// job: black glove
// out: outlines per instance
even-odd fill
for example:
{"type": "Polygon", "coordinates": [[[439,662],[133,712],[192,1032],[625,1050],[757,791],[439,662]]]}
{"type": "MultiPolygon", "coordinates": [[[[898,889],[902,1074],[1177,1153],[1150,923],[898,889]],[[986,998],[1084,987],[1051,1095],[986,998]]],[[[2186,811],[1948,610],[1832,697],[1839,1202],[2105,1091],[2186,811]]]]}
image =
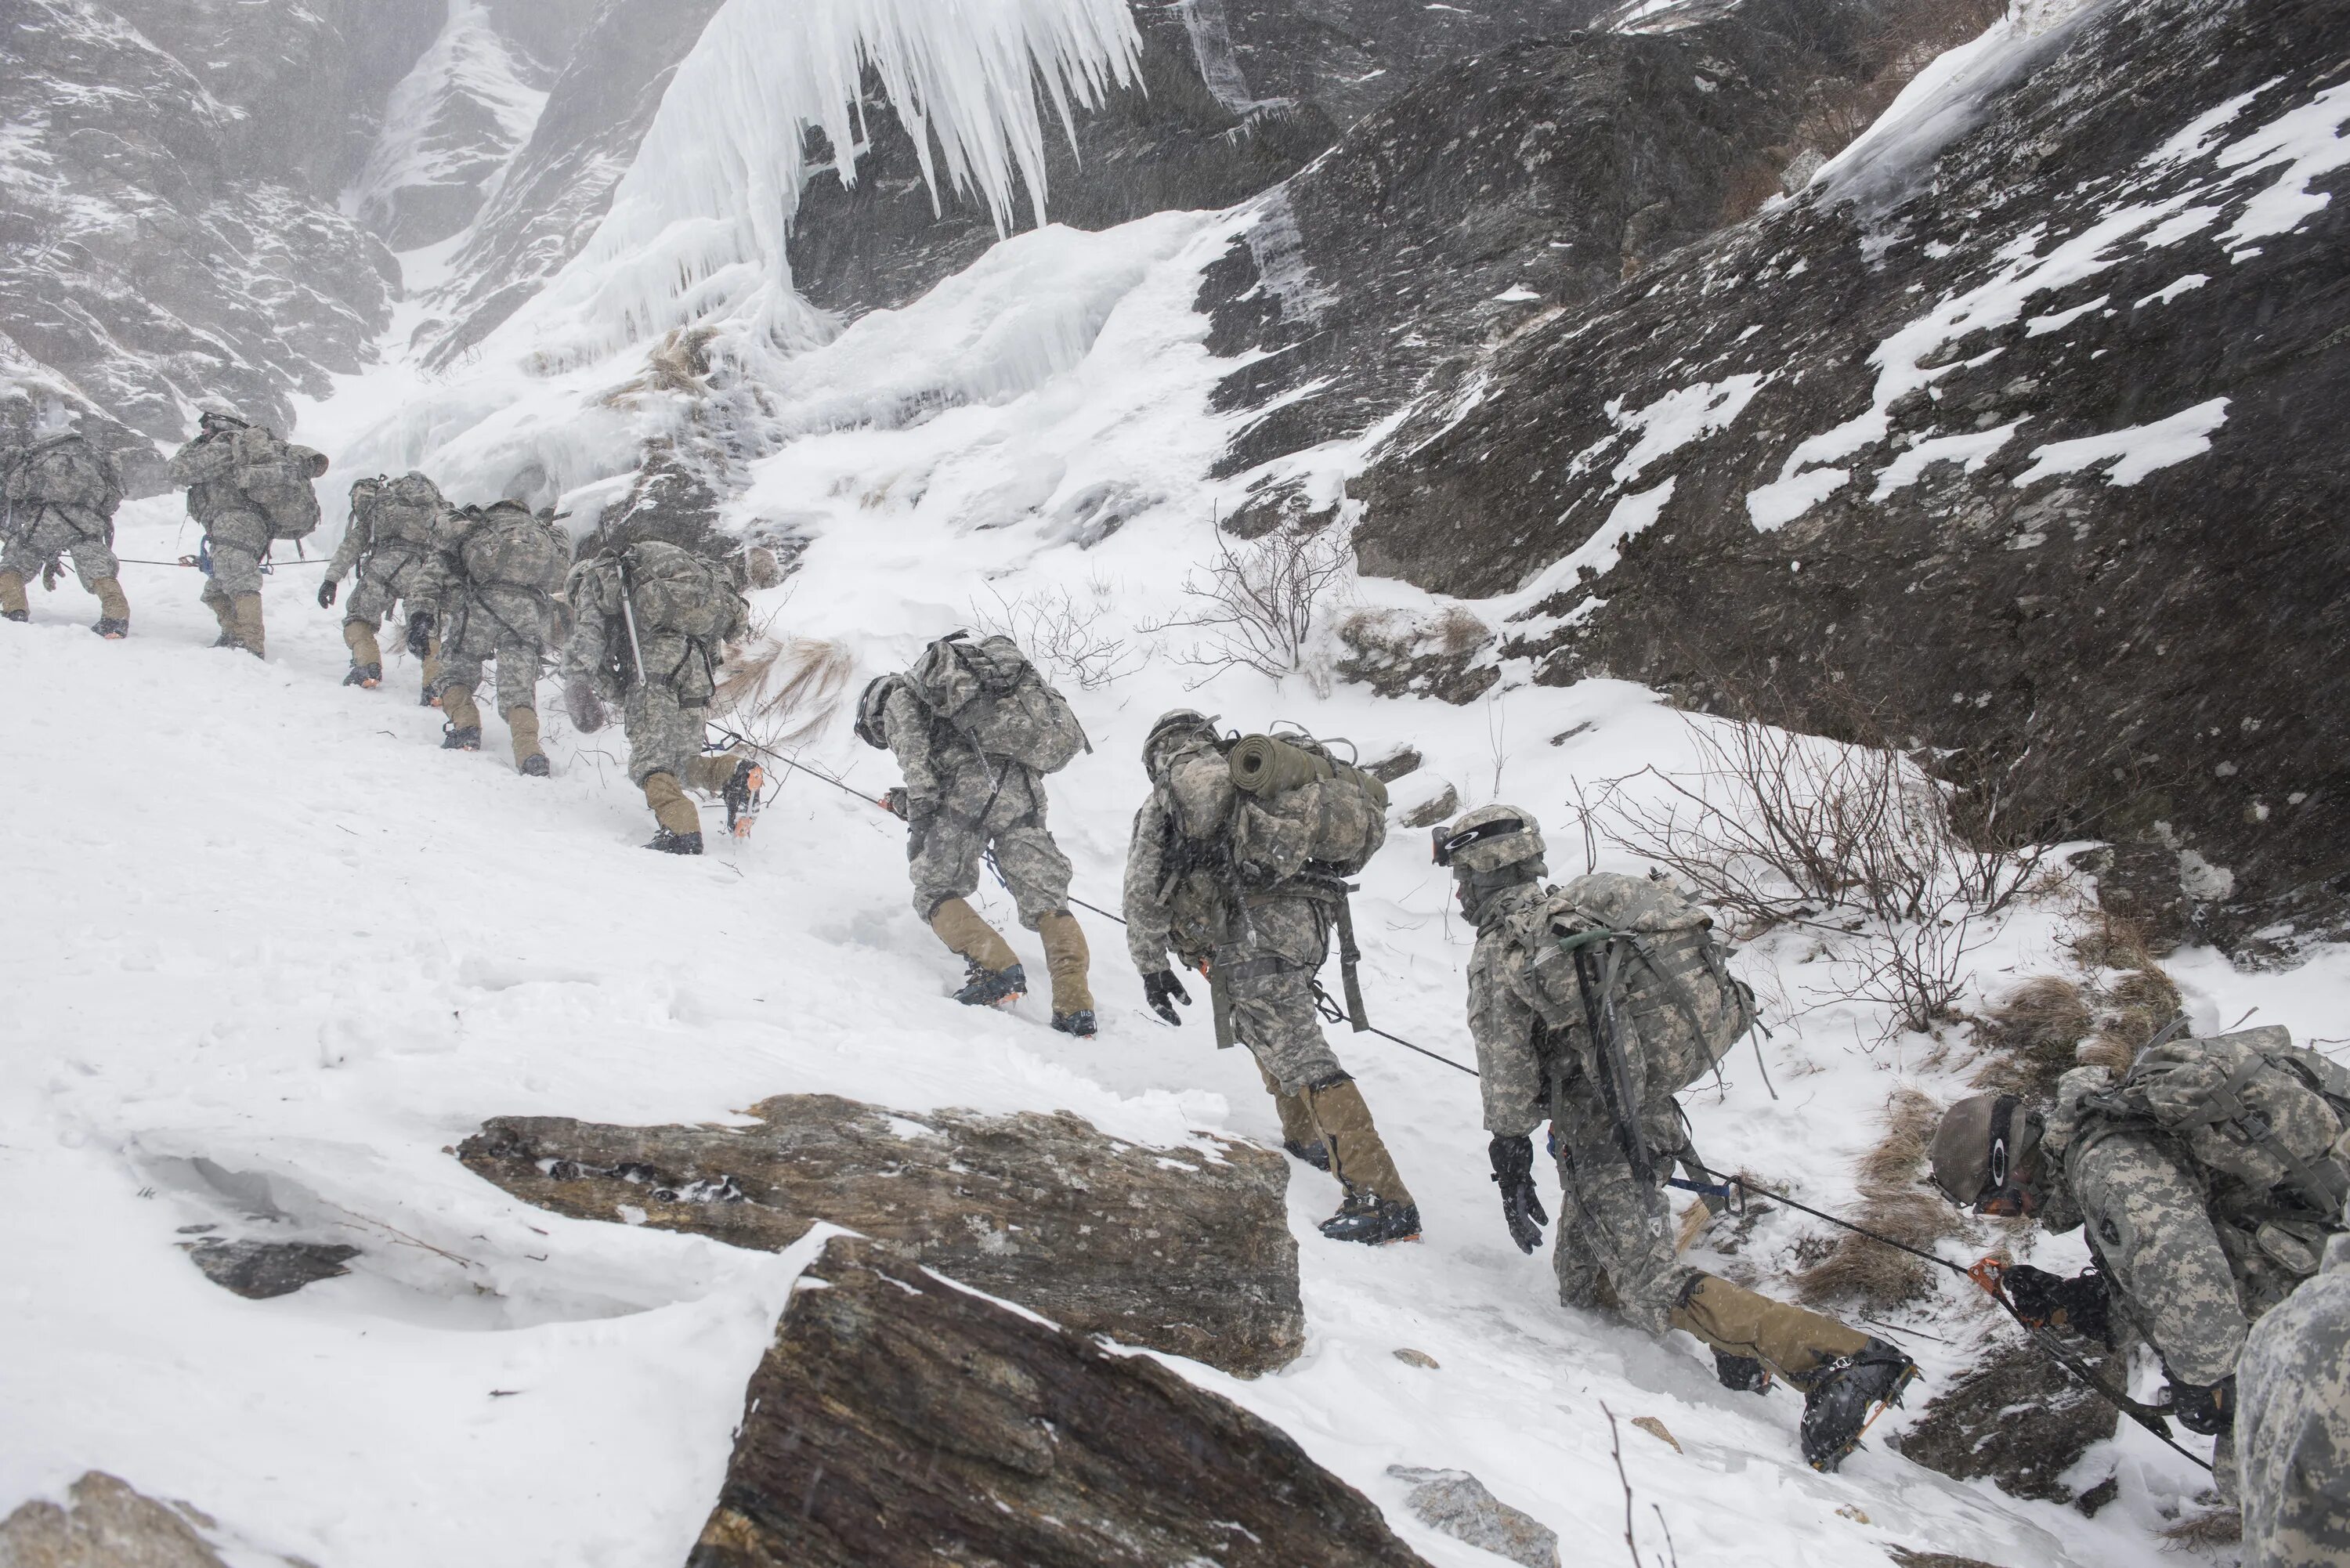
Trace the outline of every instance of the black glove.
{"type": "Polygon", "coordinates": [[[608,721],[605,707],[591,680],[583,677],[573,680],[566,689],[566,705],[575,728],[584,733],[592,733],[603,728],[608,721]]]}
{"type": "Polygon", "coordinates": [[[1548,1217],[1542,1204],[1533,1179],[1533,1150],[1529,1136],[1495,1137],[1490,1141],[1489,1153],[1494,1180],[1500,1188],[1505,1220],[1513,1240],[1523,1253],[1532,1254],[1541,1243],[1548,1217]]]}
{"type": "Polygon", "coordinates": [[[336,603],[339,585],[336,579],[328,578],[322,582],[317,597],[317,602],[321,609],[329,608],[336,603]]]}
{"type": "Polygon", "coordinates": [[[2209,1437],[2233,1430],[2236,1399],[2235,1376],[2230,1374],[2211,1386],[2194,1386],[2171,1380],[2164,1408],[2191,1432],[2209,1437]]]}
{"type": "Polygon", "coordinates": [[[880,803],[902,821],[910,822],[910,811],[909,793],[903,785],[891,787],[881,799],[880,803]]]}
{"type": "Polygon", "coordinates": [[[1142,976],[1148,1005],[1163,1020],[1170,1025],[1180,1026],[1183,1021],[1173,1002],[1180,1002],[1186,1006],[1192,1005],[1192,999],[1171,969],[1142,976]]]}
{"type": "Polygon", "coordinates": [[[430,651],[433,618],[430,612],[414,612],[410,616],[406,635],[406,645],[411,656],[423,658],[430,651]]]}
{"type": "Polygon", "coordinates": [[[2110,1344],[2108,1301],[2104,1277],[2093,1269],[2069,1280],[2029,1265],[2014,1264],[2002,1270],[2001,1282],[2022,1321],[2033,1327],[2059,1327],[2094,1341],[2110,1344]]]}

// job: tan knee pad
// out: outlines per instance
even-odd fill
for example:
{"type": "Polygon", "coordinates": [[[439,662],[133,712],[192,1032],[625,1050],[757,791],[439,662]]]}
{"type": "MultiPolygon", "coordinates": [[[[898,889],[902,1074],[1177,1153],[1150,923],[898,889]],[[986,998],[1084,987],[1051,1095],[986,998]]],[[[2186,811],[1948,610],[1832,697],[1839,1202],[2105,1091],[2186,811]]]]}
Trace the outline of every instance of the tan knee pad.
{"type": "Polygon", "coordinates": [[[647,801],[660,826],[678,835],[698,834],[701,830],[700,814],[674,775],[667,773],[654,773],[645,779],[641,786],[647,801]]]}
{"type": "Polygon", "coordinates": [[[533,756],[542,754],[538,717],[534,708],[518,706],[506,711],[504,716],[511,731],[515,763],[518,767],[533,756]]]}
{"type": "Polygon", "coordinates": [[[1038,926],[1052,984],[1054,1012],[1064,1014],[1094,1010],[1095,1003],[1088,983],[1089,948],[1081,926],[1071,912],[1063,910],[1044,916],[1038,926]]]}
{"type": "Polygon", "coordinates": [[[932,911],[930,923],[934,932],[949,949],[975,962],[991,972],[999,972],[1019,962],[1016,955],[1003,937],[962,898],[945,898],[932,911]]]}
{"type": "Polygon", "coordinates": [[[380,665],[383,659],[376,634],[378,628],[375,623],[355,618],[347,619],[343,624],[343,636],[354,666],[380,665]]]}
{"type": "Polygon", "coordinates": [[[1333,1171],[1350,1189],[1367,1191],[1384,1200],[1409,1203],[1414,1201],[1375,1126],[1368,1108],[1354,1081],[1349,1078],[1309,1087],[1304,1092],[1307,1106],[1331,1158],[1333,1171]]]}
{"type": "Polygon", "coordinates": [[[1710,1274],[1697,1273],[1667,1316],[1671,1326],[1688,1331],[1717,1351],[1760,1360],[1783,1380],[1800,1391],[1807,1388],[1822,1366],[1866,1347],[1870,1337],[1809,1309],[1775,1300],[1710,1274]]]}

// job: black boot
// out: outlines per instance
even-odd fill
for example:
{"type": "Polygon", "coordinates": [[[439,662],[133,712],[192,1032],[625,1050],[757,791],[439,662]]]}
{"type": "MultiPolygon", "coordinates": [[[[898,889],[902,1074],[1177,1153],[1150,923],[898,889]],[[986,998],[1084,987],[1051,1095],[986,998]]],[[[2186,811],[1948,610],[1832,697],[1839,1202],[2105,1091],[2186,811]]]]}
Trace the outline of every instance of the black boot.
{"type": "Polygon", "coordinates": [[[726,811],[728,830],[737,839],[749,837],[760,808],[764,781],[764,769],[749,760],[737,760],[733,772],[721,792],[726,811]]]}
{"type": "Polygon", "coordinates": [[[535,753],[519,763],[519,772],[525,776],[539,777],[550,777],[551,768],[548,760],[544,753],[535,753]]]}
{"type": "Polygon", "coordinates": [[[444,736],[442,743],[442,749],[476,752],[480,749],[481,731],[478,725],[460,727],[444,724],[444,736]]]}
{"type": "Polygon", "coordinates": [[[1337,1213],[1319,1225],[1321,1232],[1329,1239],[1377,1245],[1419,1239],[1422,1230],[1416,1204],[1388,1201],[1367,1190],[1350,1190],[1337,1213]]]}
{"type": "Polygon", "coordinates": [[[365,664],[355,664],[347,674],[343,685],[372,689],[379,685],[382,678],[381,663],[371,662],[365,664]]]}
{"type": "Polygon", "coordinates": [[[1331,1168],[1326,1145],[1319,1141],[1309,1144],[1302,1144],[1294,1140],[1285,1140],[1283,1146],[1286,1153],[1316,1169],[1326,1172],[1331,1168]]]}
{"type": "Polygon", "coordinates": [[[684,856],[701,856],[703,852],[703,838],[700,831],[684,834],[676,833],[663,826],[658,831],[655,837],[642,846],[648,849],[668,854],[684,856]]]}
{"type": "Polygon", "coordinates": [[[1832,1474],[1857,1446],[1865,1431],[1887,1405],[1898,1404],[1904,1387],[1919,1371],[1906,1355],[1889,1344],[1872,1338],[1862,1350],[1829,1363],[1808,1391],[1799,1435],[1803,1457],[1814,1469],[1832,1474]]]}
{"type": "Polygon", "coordinates": [[[1097,1034],[1097,1025],[1095,1012],[1088,1008],[1068,1012],[1055,1012],[1051,1024],[1055,1030],[1082,1038],[1092,1038],[1097,1034]]]}
{"type": "Polygon", "coordinates": [[[96,634],[108,640],[117,640],[126,639],[130,628],[128,620],[120,618],[102,618],[89,628],[96,634]]]}
{"type": "Polygon", "coordinates": [[[1730,1354],[1717,1349],[1714,1353],[1717,1365],[1717,1376],[1722,1386],[1732,1391],[1767,1394],[1773,1380],[1767,1366],[1759,1359],[1730,1354]]]}
{"type": "Polygon", "coordinates": [[[28,610],[11,610],[0,611],[0,619],[16,623],[28,623],[30,614],[28,610]]]}
{"type": "Polygon", "coordinates": [[[989,971],[967,961],[967,982],[956,994],[955,1000],[966,1005],[989,1006],[1007,1004],[1025,994],[1025,979],[1024,967],[1016,962],[1003,971],[989,971]]]}

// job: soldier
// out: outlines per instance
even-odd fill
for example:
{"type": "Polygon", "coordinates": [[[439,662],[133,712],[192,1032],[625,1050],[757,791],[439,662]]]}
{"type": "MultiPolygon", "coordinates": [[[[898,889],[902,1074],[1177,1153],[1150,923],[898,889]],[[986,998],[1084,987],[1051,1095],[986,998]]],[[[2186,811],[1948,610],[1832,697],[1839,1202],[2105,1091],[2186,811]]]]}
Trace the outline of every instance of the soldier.
{"type": "Polygon", "coordinates": [[[2243,1524],[2243,1568],[2338,1568],[2350,1563],[2350,1232],[2331,1239],[2320,1272],[2251,1327],[2238,1366],[2241,1406],[2237,1428],[2243,1524]]]}
{"type": "Polygon", "coordinates": [[[721,567],[673,544],[648,539],[583,560],[572,568],[566,593],[575,621],[563,659],[567,707],[580,731],[593,733],[608,722],[606,700],[619,700],[630,748],[629,776],[642,790],[660,827],[645,847],[670,854],[700,856],[704,850],[699,810],[683,792],[689,786],[725,796],[738,835],[748,826],[739,808],[754,803],[764,782],[762,769],[737,754],[703,755],[707,712],[725,645],[748,630],[748,608],[733,576],[737,562],[721,567]]]}
{"type": "MultiPolygon", "coordinates": [[[[1673,977],[1689,1006],[1621,1012],[1615,1046],[1593,1039],[1596,1011],[1562,1007],[1561,982],[1549,977],[1565,955],[1550,919],[1565,892],[1545,887],[1544,845],[1532,813],[1496,805],[1472,811],[1438,832],[1438,862],[1453,869],[1460,908],[1479,931],[1469,971],[1469,1020],[1477,1049],[1491,1165],[1513,1242],[1531,1254],[1547,1220],[1534,1183],[1532,1135],[1546,1119],[1564,1197],[1554,1260],[1561,1303],[1585,1311],[1608,1308],[1653,1335],[1682,1328],[1713,1350],[1720,1381],[1731,1389],[1764,1392],[1774,1376],[1805,1396],[1799,1441],[1804,1459],[1817,1470],[1835,1471],[1886,1404],[1896,1403],[1918,1368],[1898,1348],[1804,1308],[1778,1302],[1679,1262],[1663,1177],[1687,1144],[1676,1093],[1695,1057],[1678,1033],[1704,1008],[1696,982],[1707,971],[1702,928],[1682,931],[1684,961],[1673,977]]],[[[1750,1014],[1740,1013],[1727,1040],[1734,1042],[1750,1014]]]]}
{"type": "Polygon", "coordinates": [[[439,670],[433,593],[442,524],[448,509],[437,487],[421,472],[411,472],[394,480],[380,476],[359,481],[351,487],[349,521],[317,597],[321,609],[334,606],[342,577],[356,571],[355,586],[346,611],[342,632],[352,660],[344,683],[373,690],[382,680],[381,652],[377,638],[386,617],[403,603],[407,613],[406,642],[411,654],[422,659],[422,701],[430,704],[439,670]]]}
{"type": "Polygon", "coordinates": [[[201,597],[214,613],[222,631],[213,647],[240,649],[265,658],[265,629],[261,595],[262,566],[276,538],[299,538],[317,524],[320,514],[310,483],[327,471],[327,458],[309,448],[289,444],[225,409],[211,406],[200,415],[200,433],[172,458],[167,472],[172,483],[186,486],[189,514],[205,530],[206,582],[201,597]]]}
{"type": "Polygon", "coordinates": [[[122,497],[120,482],[111,459],[68,424],[61,407],[53,404],[47,421],[24,431],[25,444],[17,448],[0,431],[0,478],[5,484],[5,512],[0,516],[0,618],[21,622],[30,618],[26,586],[36,571],[53,587],[57,556],[69,554],[79,585],[99,600],[100,615],[90,629],[108,639],[121,639],[129,631],[130,607],[119,582],[120,562],[112,551],[113,514],[122,497]]]}
{"type": "Polygon", "coordinates": [[[2025,1320],[2075,1328],[2096,1339],[2125,1330],[2157,1351],[2169,1381],[2167,1409],[2190,1430],[2216,1438],[2215,1468],[2222,1496],[2233,1500],[2236,1372],[2249,1326],[2316,1271],[2329,1236],[2342,1233],[2342,1204],[2350,1192],[2350,1161],[2337,1144],[2350,1113],[2350,1070],[2292,1044],[2285,1030],[2273,1026],[2202,1040],[2165,1041],[2147,1047],[2124,1075],[2095,1064],[2068,1071],[2045,1115],[2009,1094],[1969,1096],[1946,1111],[1931,1147],[1932,1179],[1950,1199],[1991,1216],[2030,1216],[2053,1234],[2085,1227],[2095,1268],[2069,1281],[2029,1266],[1985,1262],[2025,1320]]]}
{"type": "Polygon", "coordinates": [[[1052,1028],[1084,1039],[1098,1029],[1088,978],[1089,948],[1066,898],[1073,868],[1048,829],[1044,774],[1061,767],[1086,742],[1074,714],[1010,639],[994,636],[972,642],[959,632],[931,644],[910,671],[875,679],[860,697],[856,732],[867,743],[893,753],[906,782],[889,802],[910,826],[908,852],[915,909],[945,945],[966,961],[965,982],[955,997],[966,1005],[1005,1005],[1025,993],[1025,970],[1006,940],[970,905],[984,859],[990,858],[1014,898],[1020,922],[1041,937],[1052,986],[1052,1028]],[[1014,700],[995,702],[991,687],[1014,700]]]}
{"type": "Polygon", "coordinates": [[[536,692],[545,643],[556,633],[556,595],[564,586],[572,551],[570,537],[548,514],[535,514],[520,501],[502,500],[485,508],[468,506],[447,516],[432,592],[441,605],[441,670],[429,691],[445,712],[443,749],[478,751],[481,740],[480,715],[474,698],[488,659],[497,663],[497,708],[509,726],[515,766],[525,776],[547,777],[550,764],[541,746],[536,692]]]}
{"type": "Polygon", "coordinates": [[[1153,791],[1135,817],[1123,889],[1129,948],[1151,1009],[1170,1024],[1182,1023],[1174,1002],[1192,1002],[1167,961],[1170,949],[1183,966],[1205,970],[1222,990],[1232,1035],[1248,1047],[1274,1101],[1290,1153],[1338,1177],[1346,1192],[1340,1210],[1318,1228],[1332,1239],[1374,1244],[1418,1239],[1419,1212],[1373,1121],[1360,1090],[1328,1046],[1313,999],[1312,985],[1327,955],[1334,909],[1323,890],[1304,876],[1268,881],[1233,856],[1235,804],[1231,768],[1211,719],[1191,710],[1163,714],[1146,738],[1142,758],[1153,791]]]}

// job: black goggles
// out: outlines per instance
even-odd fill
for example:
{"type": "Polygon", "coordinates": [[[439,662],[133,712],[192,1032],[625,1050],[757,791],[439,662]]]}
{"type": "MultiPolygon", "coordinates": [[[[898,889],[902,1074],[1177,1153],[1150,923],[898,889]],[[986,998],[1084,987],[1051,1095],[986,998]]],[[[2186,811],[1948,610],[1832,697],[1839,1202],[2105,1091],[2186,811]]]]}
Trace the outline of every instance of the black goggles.
{"type": "Polygon", "coordinates": [[[1977,1213],[2008,1218],[2024,1213],[2027,1204],[2024,1189],[2013,1178],[2013,1161],[2029,1119],[2017,1116],[2022,1102],[2016,1096],[2001,1096],[1994,1104],[1991,1123],[1991,1138],[1986,1182],[1973,1202],[1977,1213]]]}
{"type": "Polygon", "coordinates": [[[1522,818],[1511,817],[1492,820],[1450,835],[1441,826],[1432,830],[1432,859],[1439,867],[1450,867],[1456,854],[1481,841],[1522,831],[1525,826],[1522,818]]]}

